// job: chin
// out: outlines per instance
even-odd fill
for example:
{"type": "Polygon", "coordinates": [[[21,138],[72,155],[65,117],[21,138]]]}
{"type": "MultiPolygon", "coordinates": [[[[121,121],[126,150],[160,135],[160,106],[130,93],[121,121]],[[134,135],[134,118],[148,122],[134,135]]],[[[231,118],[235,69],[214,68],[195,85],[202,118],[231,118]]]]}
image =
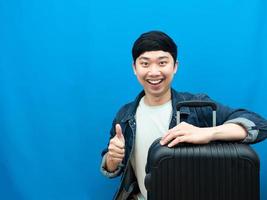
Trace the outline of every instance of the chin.
{"type": "Polygon", "coordinates": [[[159,97],[164,96],[165,92],[162,90],[158,91],[149,91],[149,94],[154,97],[159,97]]]}

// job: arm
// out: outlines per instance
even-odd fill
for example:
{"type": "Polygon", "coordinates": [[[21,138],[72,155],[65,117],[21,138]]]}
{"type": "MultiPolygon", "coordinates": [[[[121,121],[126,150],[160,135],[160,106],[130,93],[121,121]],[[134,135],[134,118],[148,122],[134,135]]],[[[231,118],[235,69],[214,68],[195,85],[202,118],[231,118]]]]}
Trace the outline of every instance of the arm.
{"type": "Polygon", "coordinates": [[[248,135],[245,129],[241,126],[233,123],[225,124],[218,126],[215,127],[201,128],[195,126],[187,123],[183,122],[171,129],[162,137],[161,144],[164,145],[168,144],[168,147],[172,147],[177,144],[181,142],[184,142],[198,144],[204,144],[208,143],[212,141],[219,140],[232,141],[236,140],[240,141],[245,139],[244,138],[248,135]]]}
{"type": "Polygon", "coordinates": [[[261,141],[267,138],[267,123],[266,119],[265,119],[256,113],[243,109],[233,109],[226,106],[220,105],[222,104],[217,103],[218,107],[217,116],[218,114],[217,119],[218,125],[225,124],[234,124],[238,125],[242,127],[246,130],[247,134],[247,136],[240,142],[247,143],[256,143],[261,141]]]}
{"type": "MultiPolygon", "coordinates": [[[[257,114],[243,109],[233,109],[218,103],[217,103],[217,126],[208,128],[200,128],[184,122],[169,130],[163,137],[161,142],[163,145],[167,144],[172,141],[174,142],[169,144],[172,146],[180,142],[185,142],[201,144],[207,143],[211,141],[217,140],[234,141],[238,141],[248,143],[255,143],[265,139],[267,136],[267,121],[257,114]]],[[[211,109],[203,108],[195,110],[198,120],[207,127],[211,125],[212,114],[211,109]]],[[[212,101],[208,96],[204,95],[199,95],[197,100],[212,101]]]]}

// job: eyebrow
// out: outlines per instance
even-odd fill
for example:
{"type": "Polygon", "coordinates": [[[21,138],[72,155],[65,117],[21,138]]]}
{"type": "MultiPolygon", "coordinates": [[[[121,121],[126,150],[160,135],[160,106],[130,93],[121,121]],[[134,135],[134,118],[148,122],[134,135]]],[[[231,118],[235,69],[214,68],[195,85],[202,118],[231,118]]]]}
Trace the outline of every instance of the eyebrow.
{"type": "Polygon", "coordinates": [[[162,56],[157,59],[161,59],[170,58],[168,56],[162,56]]]}
{"type": "MultiPolygon", "coordinates": [[[[163,59],[170,58],[167,56],[159,56],[161,57],[156,58],[160,60],[163,59]]],[[[138,59],[150,60],[150,58],[143,56],[138,59]]]]}
{"type": "Polygon", "coordinates": [[[151,60],[147,57],[141,56],[143,57],[138,58],[141,60],[142,59],[147,60],[151,60]]]}

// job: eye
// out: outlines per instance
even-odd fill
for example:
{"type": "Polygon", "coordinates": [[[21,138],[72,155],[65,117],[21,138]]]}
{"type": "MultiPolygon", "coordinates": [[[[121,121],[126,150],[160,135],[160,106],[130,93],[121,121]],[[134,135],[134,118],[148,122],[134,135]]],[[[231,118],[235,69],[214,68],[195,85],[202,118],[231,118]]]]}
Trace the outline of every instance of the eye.
{"type": "Polygon", "coordinates": [[[159,64],[161,66],[165,66],[167,63],[167,61],[160,61],[159,64]]]}
{"type": "Polygon", "coordinates": [[[149,63],[144,61],[140,63],[142,67],[148,67],[149,65],[149,63]]]}

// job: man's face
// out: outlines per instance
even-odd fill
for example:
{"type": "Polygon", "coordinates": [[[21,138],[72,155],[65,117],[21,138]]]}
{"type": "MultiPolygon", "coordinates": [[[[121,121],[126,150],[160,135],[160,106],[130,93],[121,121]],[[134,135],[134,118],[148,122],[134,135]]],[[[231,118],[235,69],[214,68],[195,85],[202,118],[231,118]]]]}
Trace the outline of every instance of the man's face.
{"type": "Polygon", "coordinates": [[[146,95],[152,97],[162,97],[169,91],[171,82],[173,78],[173,76],[176,72],[177,68],[177,64],[169,52],[158,50],[160,51],[149,51],[145,52],[139,56],[136,60],[135,64],[133,65],[134,71],[139,81],[144,88],[146,95]]]}

